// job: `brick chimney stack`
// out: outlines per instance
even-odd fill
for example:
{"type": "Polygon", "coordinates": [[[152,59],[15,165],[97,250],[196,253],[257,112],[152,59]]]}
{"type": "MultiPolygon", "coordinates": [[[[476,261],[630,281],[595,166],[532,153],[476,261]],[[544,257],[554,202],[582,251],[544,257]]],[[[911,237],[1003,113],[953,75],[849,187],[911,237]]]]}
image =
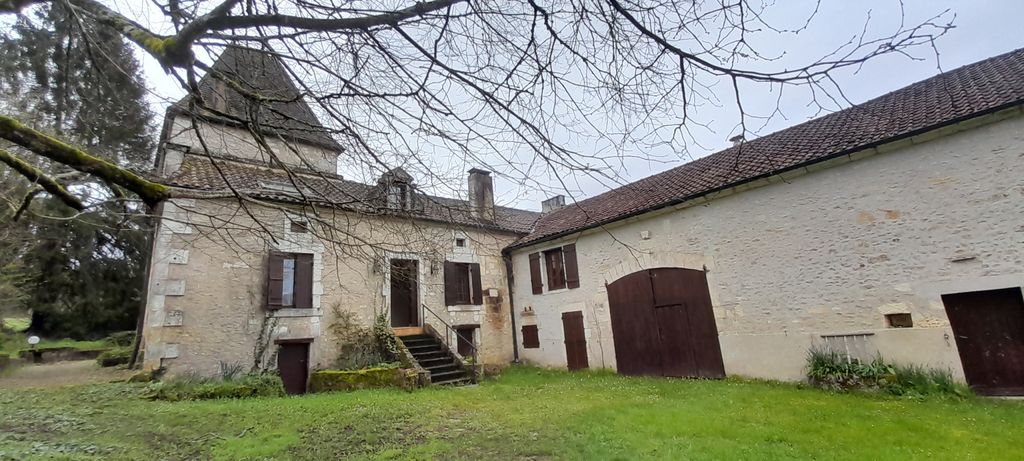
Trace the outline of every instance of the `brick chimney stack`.
{"type": "Polygon", "coordinates": [[[469,170],[468,182],[470,211],[472,216],[477,219],[487,221],[493,221],[495,216],[492,178],[489,171],[475,168],[469,170]]]}

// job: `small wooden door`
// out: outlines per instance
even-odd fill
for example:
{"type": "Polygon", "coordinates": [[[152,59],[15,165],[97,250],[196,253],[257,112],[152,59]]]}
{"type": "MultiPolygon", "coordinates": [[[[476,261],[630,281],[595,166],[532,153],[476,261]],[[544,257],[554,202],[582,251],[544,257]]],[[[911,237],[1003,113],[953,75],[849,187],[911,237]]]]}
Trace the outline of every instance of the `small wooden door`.
{"type": "Polygon", "coordinates": [[[470,358],[473,356],[475,340],[474,338],[474,334],[477,328],[476,326],[459,326],[454,329],[457,335],[457,350],[460,356],[464,358],[470,358]]]}
{"type": "Polygon", "coordinates": [[[1024,395],[1024,297],[1020,288],[1003,289],[942,295],[942,299],[953,331],[967,382],[975,392],[985,395],[1024,395]]]}
{"type": "Polygon", "coordinates": [[[395,259],[391,260],[390,285],[391,321],[392,327],[403,327],[418,326],[418,262],[414,260],[395,259]]]}
{"type": "Polygon", "coordinates": [[[582,311],[564,312],[562,318],[567,360],[567,366],[568,370],[573,370],[586,369],[589,365],[588,360],[587,345],[585,335],[582,311]]]}
{"type": "Polygon", "coordinates": [[[304,394],[307,387],[309,348],[309,342],[302,342],[300,343],[283,343],[279,345],[278,360],[278,369],[285,388],[286,393],[291,395],[304,394]]]}

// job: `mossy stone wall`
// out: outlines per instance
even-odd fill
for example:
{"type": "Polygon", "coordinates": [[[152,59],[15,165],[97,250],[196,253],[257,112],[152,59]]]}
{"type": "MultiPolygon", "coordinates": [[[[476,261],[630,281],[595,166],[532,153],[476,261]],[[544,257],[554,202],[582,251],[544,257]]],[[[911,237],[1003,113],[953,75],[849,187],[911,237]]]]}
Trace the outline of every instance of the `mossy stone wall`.
{"type": "Polygon", "coordinates": [[[371,368],[360,370],[351,371],[329,370],[316,371],[311,374],[309,388],[311,392],[349,391],[361,389],[387,388],[392,387],[410,390],[420,387],[417,371],[411,369],[401,368],[371,368]]]}

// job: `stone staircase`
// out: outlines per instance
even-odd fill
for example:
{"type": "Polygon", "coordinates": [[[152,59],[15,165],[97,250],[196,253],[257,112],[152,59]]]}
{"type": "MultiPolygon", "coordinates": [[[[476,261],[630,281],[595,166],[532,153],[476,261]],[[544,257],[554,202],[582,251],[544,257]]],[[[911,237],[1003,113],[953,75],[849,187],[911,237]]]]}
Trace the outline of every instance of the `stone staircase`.
{"type": "Polygon", "coordinates": [[[460,360],[453,355],[442,341],[430,334],[412,334],[399,337],[419,365],[430,373],[431,385],[465,385],[473,382],[472,372],[464,367],[460,360]]]}

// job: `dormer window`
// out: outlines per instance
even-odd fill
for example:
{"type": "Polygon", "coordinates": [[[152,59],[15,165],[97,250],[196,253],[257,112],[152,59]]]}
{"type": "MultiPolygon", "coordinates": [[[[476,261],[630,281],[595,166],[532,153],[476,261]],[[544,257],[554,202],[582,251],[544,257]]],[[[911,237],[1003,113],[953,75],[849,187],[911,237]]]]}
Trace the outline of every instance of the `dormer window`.
{"type": "Polygon", "coordinates": [[[410,189],[409,184],[399,183],[393,183],[388,187],[387,202],[388,208],[403,210],[408,210],[411,202],[410,189]]]}
{"type": "Polygon", "coordinates": [[[386,208],[396,210],[410,210],[414,209],[414,189],[411,176],[401,168],[395,168],[383,174],[378,181],[378,190],[386,208]]]}

